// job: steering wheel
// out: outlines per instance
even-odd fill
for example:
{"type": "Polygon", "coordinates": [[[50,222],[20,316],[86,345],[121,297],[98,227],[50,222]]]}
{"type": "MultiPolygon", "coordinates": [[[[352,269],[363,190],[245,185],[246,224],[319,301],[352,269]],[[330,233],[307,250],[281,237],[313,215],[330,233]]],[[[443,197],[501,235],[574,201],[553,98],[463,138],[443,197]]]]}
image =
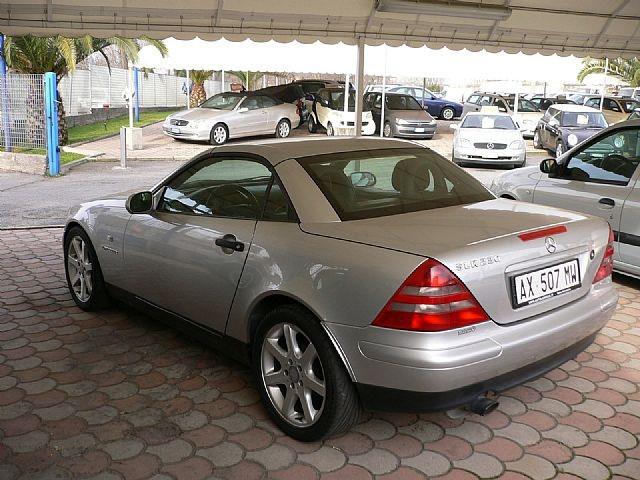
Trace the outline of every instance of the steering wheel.
{"type": "Polygon", "coordinates": [[[211,206],[213,213],[226,214],[230,216],[255,217],[259,216],[259,204],[254,194],[242,186],[235,184],[226,184],[212,188],[210,193],[205,203],[211,206]]]}

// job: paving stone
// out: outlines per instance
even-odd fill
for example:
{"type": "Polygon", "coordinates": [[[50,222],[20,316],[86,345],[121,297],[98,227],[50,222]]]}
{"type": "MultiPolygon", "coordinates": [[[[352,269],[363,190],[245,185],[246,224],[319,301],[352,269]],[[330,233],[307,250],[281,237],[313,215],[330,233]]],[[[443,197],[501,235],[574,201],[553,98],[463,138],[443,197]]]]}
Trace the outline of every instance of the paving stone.
{"type": "Polygon", "coordinates": [[[243,456],[243,451],[241,447],[234,443],[228,442],[223,442],[213,447],[196,450],[196,454],[207,459],[216,467],[222,468],[223,467],[228,467],[240,462],[243,456]]]}
{"type": "Polygon", "coordinates": [[[116,417],[119,413],[114,407],[108,406],[103,406],[96,409],[87,411],[80,412],[79,411],[77,415],[83,418],[90,425],[99,425],[104,424],[116,417]]]}
{"type": "MultiPolygon", "coordinates": [[[[443,429],[437,424],[427,421],[421,419],[414,423],[406,426],[399,427],[398,432],[415,438],[424,443],[436,441],[444,436],[443,429]]],[[[382,439],[374,438],[374,440],[380,440],[382,439]]],[[[386,437],[391,439],[391,436],[386,437]]]]}
{"type": "Polygon", "coordinates": [[[542,436],[555,440],[563,444],[573,448],[582,446],[587,444],[589,440],[584,432],[575,427],[568,425],[560,424],[548,431],[542,432],[542,436]]]}
{"type": "Polygon", "coordinates": [[[604,426],[600,431],[590,434],[590,438],[608,443],[620,449],[629,449],[635,447],[638,443],[637,438],[632,434],[618,427],[604,426]]]}
{"type": "Polygon", "coordinates": [[[555,416],[566,416],[570,414],[571,410],[569,406],[564,403],[554,399],[548,398],[542,398],[542,399],[529,405],[529,408],[543,412],[548,413],[555,416]]]}
{"type": "Polygon", "coordinates": [[[87,434],[81,434],[58,440],[52,440],[51,445],[62,457],[73,457],[82,454],[88,449],[94,446],[96,442],[95,438],[91,435],[87,434]]]}
{"type": "Polygon", "coordinates": [[[72,415],[75,411],[74,407],[70,404],[65,402],[49,407],[36,409],[31,412],[38,416],[43,420],[48,421],[54,421],[63,419],[68,417],[72,415]]]}
{"type": "Polygon", "coordinates": [[[266,448],[255,451],[246,452],[245,458],[260,464],[268,471],[279,470],[289,466],[293,463],[296,457],[295,453],[290,449],[284,446],[276,444],[274,444],[266,448]]]}
{"type": "Polygon", "coordinates": [[[476,453],[473,455],[465,459],[453,462],[454,466],[461,469],[470,471],[483,478],[487,478],[498,477],[504,470],[502,463],[492,456],[482,453],[476,453]]]}
{"type": "Polygon", "coordinates": [[[1,441],[15,453],[19,453],[32,452],[46,445],[49,439],[49,435],[39,430],[35,430],[24,434],[8,437],[6,437],[1,441]]]}
{"type": "Polygon", "coordinates": [[[407,458],[402,460],[402,465],[408,466],[420,471],[429,476],[437,476],[445,473],[451,468],[451,462],[445,457],[439,453],[427,451],[424,451],[415,457],[407,458]]]}
{"type": "Polygon", "coordinates": [[[453,428],[447,429],[447,435],[451,435],[459,437],[473,444],[483,443],[491,438],[491,430],[482,424],[470,421],[465,421],[462,425],[453,428]]]}
{"type": "Polygon", "coordinates": [[[134,426],[137,427],[143,427],[153,425],[159,422],[162,416],[162,411],[156,408],[150,407],[141,410],[123,415],[123,418],[134,426]]]}
{"type": "Polygon", "coordinates": [[[105,387],[98,389],[108,395],[111,399],[116,400],[130,397],[138,392],[138,387],[136,384],[129,382],[122,382],[117,384],[105,387]]]}
{"type": "Polygon", "coordinates": [[[207,416],[203,413],[197,410],[192,410],[189,412],[184,414],[171,417],[170,420],[180,427],[184,431],[188,431],[192,430],[197,429],[207,424],[208,420],[207,416]]]}
{"type": "Polygon", "coordinates": [[[22,383],[18,384],[18,388],[22,389],[29,395],[36,395],[51,390],[56,387],[57,383],[53,379],[49,378],[43,378],[36,381],[22,383]]]}
{"type": "Polygon", "coordinates": [[[519,415],[525,413],[527,409],[523,402],[515,398],[508,396],[504,396],[499,399],[499,403],[498,410],[510,416],[519,415]]]}
{"type": "Polygon", "coordinates": [[[615,415],[615,410],[611,406],[599,401],[595,400],[588,399],[583,402],[577,405],[573,405],[573,410],[581,411],[595,416],[602,419],[609,418],[615,415]]]}
{"type": "Polygon", "coordinates": [[[181,439],[176,439],[167,443],[147,447],[146,451],[151,454],[157,456],[164,463],[174,463],[182,460],[190,456],[193,452],[193,448],[191,444],[181,439]]]}
{"type": "Polygon", "coordinates": [[[221,427],[230,433],[238,433],[247,430],[253,426],[253,420],[248,416],[241,413],[237,413],[230,416],[218,419],[212,420],[211,423],[221,427]]]}
{"type": "Polygon", "coordinates": [[[582,478],[587,478],[590,480],[607,480],[610,476],[609,470],[599,462],[592,459],[580,456],[576,456],[569,462],[564,464],[558,465],[558,469],[562,472],[570,473],[582,478]]]}
{"type": "Polygon", "coordinates": [[[124,439],[122,440],[118,440],[104,444],[99,447],[107,453],[113,460],[118,461],[134,457],[140,453],[143,449],[144,445],[141,441],[133,439],[124,439]]]}
{"type": "Polygon", "coordinates": [[[397,457],[386,450],[375,448],[364,454],[350,456],[349,460],[350,463],[362,466],[375,475],[381,475],[395,470],[399,464],[399,461],[397,457]]]}
{"type": "Polygon", "coordinates": [[[619,475],[623,475],[631,479],[637,479],[638,472],[640,471],[640,460],[636,459],[628,459],[622,464],[611,467],[611,469],[614,473],[619,475]]]}
{"type": "MultiPolygon", "coordinates": [[[[354,430],[368,436],[374,440],[382,440],[390,438],[396,433],[396,428],[390,423],[383,420],[373,418],[368,421],[360,424],[354,427],[354,430]]],[[[419,430],[420,426],[417,427],[419,430]]]]}

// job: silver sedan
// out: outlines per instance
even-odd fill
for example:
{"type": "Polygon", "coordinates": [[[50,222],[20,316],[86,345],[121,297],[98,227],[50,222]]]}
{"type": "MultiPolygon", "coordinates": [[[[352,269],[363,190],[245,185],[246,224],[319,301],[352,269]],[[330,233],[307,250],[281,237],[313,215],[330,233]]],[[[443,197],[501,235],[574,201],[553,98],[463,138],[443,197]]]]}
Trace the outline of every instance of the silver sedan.
{"type": "Polygon", "coordinates": [[[218,147],[200,155],[146,192],[84,203],[71,210],[63,239],[68,286],[77,305],[88,310],[103,307],[112,296],[124,299],[252,366],[263,404],[281,429],[299,440],[310,441],[348,430],[358,420],[361,409],[428,411],[467,405],[475,414],[489,414],[498,404],[491,392],[498,392],[536,377],[570,359],[586,348],[612,315],[618,298],[611,280],[612,237],[604,220],[568,211],[494,198],[479,182],[431,150],[406,141],[375,139],[313,139],[296,141],[258,142],[218,147]]]}
{"type": "Polygon", "coordinates": [[[640,119],[615,124],[590,137],[555,160],[547,159],[539,167],[529,167],[504,174],[494,180],[491,189],[497,196],[564,208],[600,217],[610,223],[615,235],[614,269],[625,274],[640,278],[640,190],[637,182],[640,176],[640,119]]]}
{"type": "Polygon", "coordinates": [[[285,138],[289,136],[291,129],[297,127],[300,122],[300,118],[295,105],[283,102],[276,98],[265,94],[239,93],[228,92],[215,95],[197,107],[169,115],[165,120],[162,127],[165,134],[177,139],[201,141],[207,141],[214,145],[221,145],[231,138],[273,134],[278,138],[285,138]]]}

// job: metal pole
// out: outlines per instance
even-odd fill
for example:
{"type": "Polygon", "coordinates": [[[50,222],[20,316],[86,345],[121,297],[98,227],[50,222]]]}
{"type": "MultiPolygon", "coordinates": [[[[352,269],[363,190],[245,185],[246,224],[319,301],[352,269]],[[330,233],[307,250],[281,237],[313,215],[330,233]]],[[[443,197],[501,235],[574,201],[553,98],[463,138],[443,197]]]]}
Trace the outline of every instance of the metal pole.
{"type": "Polygon", "coordinates": [[[427,78],[423,77],[422,92],[422,99],[421,104],[422,102],[422,106],[424,109],[424,104],[426,85],[426,79],[427,78]]]}
{"type": "Polygon", "coordinates": [[[139,80],[139,70],[136,66],[133,69],[133,77],[134,95],[133,99],[135,103],[134,104],[134,118],[137,123],[140,119],[140,98],[139,93],[140,95],[139,80]]]}
{"type": "Polygon", "coordinates": [[[381,112],[380,127],[380,137],[384,136],[385,113],[386,103],[386,90],[387,68],[387,46],[385,43],[384,47],[384,64],[382,84],[382,98],[381,112]]]}
{"type": "Polygon", "coordinates": [[[355,136],[361,136],[362,126],[363,99],[364,79],[364,59],[365,49],[364,38],[359,37],[357,43],[357,58],[356,81],[356,91],[355,114],[355,136]]]}
{"type": "Polygon", "coordinates": [[[4,34],[0,34],[0,87],[2,98],[1,97],[2,123],[4,135],[4,147],[7,152],[12,151],[12,141],[10,129],[10,122],[9,113],[10,107],[9,98],[7,90],[8,84],[5,59],[4,58],[4,42],[5,38],[4,34]]]}
{"type": "Polygon", "coordinates": [[[348,115],[349,93],[350,93],[349,88],[349,73],[345,73],[345,89],[343,105],[344,118],[346,122],[347,121],[348,115]]]}
{"type": "Polygon", "coordinates": [[[126,169],[126,159],[127,155],[126,146],[126,127],[120,127],[120,166],[122,169],[126,169]]]}
{"type": "Polygon", "coordinates": [[[128,100],[129,122],[129,127],[133,129],[134,119],[133,106],[134,102],[133,95],[132,97],[134,91],[133,86],[133,68],[131,67],[129,68],[128,83],[128,90],[129,96],[128,100]]]}
{"type": "Polygon", "coordinates": [[[221,74],[221,92],[225,92],[225,71],[226,70],[222,69],[221,74]]]}
{"type": "Polygon", "coordinates": [[[185,82],[186,86],[186,108],[189,109],[190,107],[190,88],[189,80],[190,70],[186,68],[186,78],[185,82]]]}
{"type": "Polygon", "coordinates": [[[44,74],[44,91],[46,127],[47,140],[46,138],[47,150],[48,168],[50,176],[57,176],[60,172],[60,168],[58,118],[57,95],[57,87],[56,74],[52,72],[48,72],[44,74]]]}
{"type": "Polygon", "coordinates": [[[606,85],[608,70],[608,58],[606,58],[605,61],[605,66],[603,83],[601,91],[600,107],[600,111],[604,110],[603,109],[604,95],[605,95],[606,85]]]}

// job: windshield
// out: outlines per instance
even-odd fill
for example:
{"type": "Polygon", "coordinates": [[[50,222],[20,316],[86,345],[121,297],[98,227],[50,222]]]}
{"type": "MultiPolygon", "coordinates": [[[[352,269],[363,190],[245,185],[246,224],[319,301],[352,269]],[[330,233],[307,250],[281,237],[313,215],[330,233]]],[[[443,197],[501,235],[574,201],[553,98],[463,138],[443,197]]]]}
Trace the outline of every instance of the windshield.
{"type": "Polygon", "coordinates": [[[622,104],[623,108],[626,113],[630,113],[634,111],[635,109],[640,108],[640,102],[633,100],[620,100],[621,105],[622,104]]]}
{"type": "Polygon", "coordinates": [[[202,108],[206,108],[224,110],[233,110],[235,107],[244,96],[231,93],[221,93],[211,97],[204,102],[198,107],[202,108]]]}
{"type": "Polygon", "coordinates": [[[388,109],[393,110],[422,110],[422,108],[418,102],[410,95],[387,95],[386,98],[386,105],[388,109]]]}
{"type": "MultiPolygon", "coordinates": [[[[332,110],[344,110],[344,90],[329,90],[329,105],[332,110]]],[[[353,92],[350,92],[348,99],[348,111],[355,111],[355,96],[353,92]]]]}
{"type": "Polygon", "coordinates": [[[461,128],[491,129],[508,130],[516,130],[517,128],[510,116],[504,115],[490,115],[467,115],[461,124],[461,128]]]}
{"type": "Polygon", "coordinates": [[[607,125],[604,115],[600,112],[564,112],[561,121],[562,126],[567,127],[599,128],[605,128],[607,125]]]}
{"type": "Polygon", "coordinates": [[[299,159],[299,163],[316,183],[343,221],[371,218],[480,202],[495,198],[478,181],[443,157],[427,148],[403,148],[399,149],[382,149],[321,155],[299,159]]]}
{"type": "MultiPolygon", "coordinates": [[[[518,102],[518,112],[538,112],[538,108],[530,101],[519,97],[518,102]]],[[[514,110],[515,98],[504,98],[507,102],[509,107],[512,111],[514,110]]]]}

